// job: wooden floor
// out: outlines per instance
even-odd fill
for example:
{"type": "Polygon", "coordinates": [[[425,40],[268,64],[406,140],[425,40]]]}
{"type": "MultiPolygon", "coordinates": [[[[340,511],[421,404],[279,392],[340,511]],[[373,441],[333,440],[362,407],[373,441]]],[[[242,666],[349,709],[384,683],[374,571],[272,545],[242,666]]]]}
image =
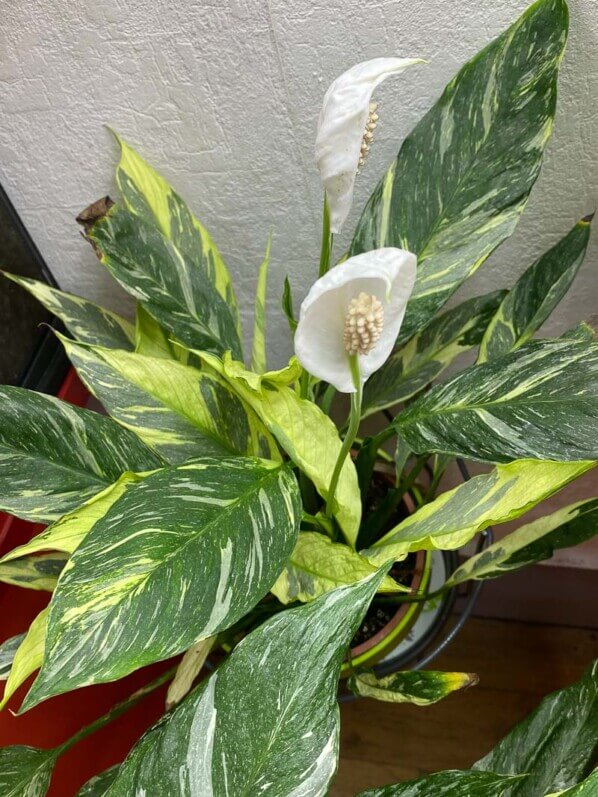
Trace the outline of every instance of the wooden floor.
{"type": "Polygon", "coordinates": [[[361,790],[417,777],[428,772],[454,768],[467,768],[492,748],[510,728],[527,715],[545,695],[578,679],[591,661],[598,656],[598,632],[594,630],[490,619],[472,618],[452,645],[434,662],[431,669],[474,672],[481,678],[478,686],[454,695],[435,705],[425,708],[380,703],[372,700],[361,700],[341,706],[341,756],[339,773],[331,792],[332,797],[352,797],[361,790]]]}

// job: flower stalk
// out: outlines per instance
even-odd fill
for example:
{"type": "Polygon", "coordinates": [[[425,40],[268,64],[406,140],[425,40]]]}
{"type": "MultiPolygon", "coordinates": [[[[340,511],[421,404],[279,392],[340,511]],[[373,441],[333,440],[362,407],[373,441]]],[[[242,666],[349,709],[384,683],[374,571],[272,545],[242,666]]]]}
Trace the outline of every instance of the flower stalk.
{"type": "Polygon", "coordinates": [[[319,277],[321,277],[329,270],[333,241],[333,236],[330,229],[330,210],[327,196],[325,192],[324,195],[322,225],[322,234],[320,258],[319,269],[319,277]]]}

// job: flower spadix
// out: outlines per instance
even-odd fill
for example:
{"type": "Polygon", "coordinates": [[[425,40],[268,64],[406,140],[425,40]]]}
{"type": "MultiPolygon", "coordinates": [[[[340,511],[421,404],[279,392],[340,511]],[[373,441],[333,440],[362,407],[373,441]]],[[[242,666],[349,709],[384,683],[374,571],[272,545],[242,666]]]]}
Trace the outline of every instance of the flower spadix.
{"type": "Polygon", "coordinates": [[[351,208],[355,178],[358,168],[362,165],[369,149],[378,117],[376,104],[370,102],[375,87],[391,74],[400,73],[410,65],[421,63],[421,59],[384,58],[380,57],[357,64],[337,78],[331,85],[325,95],[319,119],[315,147],[316,161],[326,193],[329,207],[331,233],[339,232],[351,208]]]}
{"type": "Polygon", "coordinates": [[[302,304],[295,339],[296,354],[303,367],[313,375],[333,385],[339,391],[349,393],[356,391],[350,358],[358,357],[360,376],[362,383],[386,361],[395,343],[415,281],[417,260],[414,254],[397,248],[382,248],[355,256],[332,268],[314,284],[302,304]]]}

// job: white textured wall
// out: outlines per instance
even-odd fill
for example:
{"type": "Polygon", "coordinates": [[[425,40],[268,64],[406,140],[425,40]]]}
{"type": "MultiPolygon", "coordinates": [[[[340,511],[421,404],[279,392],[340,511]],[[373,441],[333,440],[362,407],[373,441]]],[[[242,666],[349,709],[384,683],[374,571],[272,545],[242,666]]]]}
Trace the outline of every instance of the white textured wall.
{"type": "MultiPolygon", "coordinates": [[[[526,0],[263,0],[98,0],[75,3],[70,0],[0,0],[0,176],[62,287],[124,311],[128,304],[78,234],[74,215],[104,192],[115,193],[112,176],[117,150],[103,124],[112,125],[176,186],[215,237],[234,275],[248,327],[257,268],[269,229],[274,231],[270,316],[272,361],[277,362],[291,347],[278,307],[280,289],[285,273],[291,278],[297,300],[303,296],[317,269],[321,191],[312,156],[314,125],[323,93],[330,80],[355,62],[380,55],[424,56],[430,63],[387,81],[380,91],[381,123],[375,147],[360,179],[352,221],[406,133],[438,95],[457,68],[526,8],[526,0]]],[[[537,254],[557,240],[582,215],[595,209],[598,171],[598,11],[595,0],[571,0],[571,36],[560,83],[560,109],[544,167],[518,231],[466,287],[467,294],[509,285],[537,254]]],[[[598,237],[595,233],[584,270],[550,327],[554,332],[596,313],[598,286],[596,275],[598,237]]]]}

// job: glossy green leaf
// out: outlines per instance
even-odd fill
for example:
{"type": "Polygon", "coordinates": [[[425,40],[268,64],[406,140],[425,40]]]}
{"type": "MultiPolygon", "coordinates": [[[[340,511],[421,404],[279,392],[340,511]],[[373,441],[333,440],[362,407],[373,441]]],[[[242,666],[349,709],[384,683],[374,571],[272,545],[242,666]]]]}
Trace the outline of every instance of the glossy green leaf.
{"type": "Polygon", "coordinates": [[[18,648],[24,640],[26,634],[22,633],[4,640],[0,645],[0,681],[5,681],[8,677],[16,652],[18,648]]]}
{"type": "Polygon", "coordinates": [[[509,774],[527,772],[529,777],[505,790],[504,797],[535,797],[574,786],[585,775],[595,762],[598,736],[598,661],[595,661],[578,683],[549,695],[531,715],[513,729],[489,754],[475,764],[475,770],[498,771],[509,774]]]}
{"type": "Polygon", "coordinates": [[[560,509],[548,516],[540,518],[518,529],[469,559],[457,569],[447,581],[447,586],[455,586],[470,579],[478,579],[494,578],[503,574],[551,557],[555,550],[574,546],[589,539],[598,534],[598,497],[575,503],[560,509]]]}
{"type": "Polygon", "coordinates": [[[378,677],[372,672],[364,672],[351,675],[349,679],[349,688],[357,695],[391,703],[409,703],[421,706],[427,706],[439,701],[456,691],[465,689],[478,683],[478,676],[470,673],[430,671],[407,671],[393,673],[387,676],[378,677]]]}
{"type": "Polygon", "coordinates": [[[109,788],[115,780],[119,771],[120,765],[115,765],[90,779],[78,792],[77,797],[105,797],[109,788]]]}
{"type": "Polygon", "coordinates": [[[258,373],[264,373],[267,369],[266,334],[266,314],[267,280],[270,258],[271,244],[272,236],[270,235],[267,242],[266,251],[258,273],[258,279],[256,290],[254,313],[254,322],[251,369],[258,373]]]}
{"type": "Polygon", "coordinates": [[[59,753],[59,749],[42,749],[18,745],[4,748],[0,748],[0,794],[4,797],[44,797],[49,787],[54,766],[59,753]]]}
{"type": "Polygon", "coordinates": [[[53,552],[34,556],[28,556],[12,561],[0,562],[0,582],[15,586],[37,590],[53,591],[69,555],[58,552],[53,552]]]}
{"type": "Polygon", "coordinates": [[[297,322],[294,314],[292,292],[288,277],[285,277],[283,290],[282,307],[284,313],[287,319],[291,332],[294,333],[297,327],[297,322]]]}
{"type": "Polygon", "coordinates": [[[114,133],[121,150],[121,156],[116,173],[116,180],[127,208],[146,222],[155,225],[192,263],[194,268],[205,275],[229,307],[240,336],[241,331],[233,285],[227,268],[216,246],[207,231],[193,215],[185,202],[159,174],[151,167],[124,140],[114,133]]]}
{"type": "Polygon", "coordinates": [[[506,465],[499,465],[486,474],[479,475],[438,496],[435,500],[420,508],[390,531],[372,547],[363,552],[372,561],[381,564],[392,558],[403,558],[411,551],[435,549],[456,549],[467,543],[477,533],[490,526],[515,519],[596,465],[593,461],[566,463],[532,460],[519,460],[506,465]]]}
{"type": "Polygon", "coordinates": [[[91,343],[109,348],[132,349],[135,336],[134,326],[124,318],[81,297],[60,291],[46,283],[1,271],[5,276],[28,291],[49,311],[61,320],[74,338],[84,343],[91,343]]]}
{"type": "Polygon", "coordinates": [[[141,303],[156,320],[187,345],[220,353],[231,349],[238,358],[242,356],[241,344],[232,310],[198,266],[195,258],[181,250],[158,229],[122,206],[114,204],[85,224],[87,238],[92,244],[101,261],[120,284],[141,303]]]}
{"type": "Polygon", "coordinates": [[[42,669],[24,703],[27,708],[53,695],[89,684],[115,680],[145,665],[184,651],[199,639],[211,636],[235,623],[269,591],[295,544],[301,513],[299,490],[292,471],[275,463],[246,458],[204,459],[154,473],[131,487],[93,527],[72,556],[52,597],[48,628],[47,649],[42,669]]]}
{"type": "Polygon", "coordinates": [[[463,66],[447,86],[444,93],[405,140],[397,158],[375,190],[362,215],[351,246],[350,255],[386,246],[398,246],[418,255],[418,275],[399,338],[403,341],[425,326],[456,289],[484,262],[493,250],[513,232],[540,169],[543,151],[552,129],[556,103],[557,74],[566,41],[568,16],[565,0],[538,0],[506,31],[463,66]]]}
{"type": "Polygon", "coordinates": [[[8,551],[0,560],[0,567],[12,561],[44,551],[60,551],[71,555],[96,522],[106,514],[108,510],[126,490],[129,486],[141,480],[144,476],[131,473],[124,473],[114,484],[102,491],[79,507],[64,516],[27,542],[8,551]]]}
{"type": "Polygon", "coordinates": [[[16,387],[0,386],[0,509],[20,517],[38,522],[55,520],[117,480],[125,471],[145,471],[161,466],[162,460],[134,434],[108,418],[46,395],[16,387]]]}
{"type": "MultiPolygon", "coordinates": [[[[260,376],[245,370],[242,365],[227,358],[223,360],[202,352],[195,352],[209,367],[223,376],[245,403],[251,406],[291,459],[312,481],[322,497],[326,499],[331,477],[342,445],[336,426],[315,403],[300,398],[295,391],[285,385],[287,375],[293,373],[294,364],[280,372],[271,372],[260,376]]],[[[342,469],[335,495],[334,514],[348,541],[355,544],[361,518],[361,502],[356,470],[349,455],[342,469]]]]}
{"type": "Polygon", "coordinates": [[[183,462],[198,456],[223,456],[231,453],[252,454],[274,459],[280,459],[275,441],[258,417],[219,376],[172,361],[119,351],[81,346],[62,338],[68,355],[85,383],[118,422],[133,431],[172,463],[183,462]]]}
{"type": "Polygon", "coordinates": [[[356,797],[503,797],[506,788],[515,781],[519,783],[520,777],[516,777],[483,772],[451,770],[428,775],[418,779],[380,788],[370,789],[361,793],[356,797]]]}
{"type": "Polygon", "coordinates": [[[488,326],[480,347],[479,362],[485,362],[502,356],[529,341],[565,295],[583,262],[590,234],[590,218],[579,221],[568,234],[527,269],[507,295],[488,326]]]}
{"type": "Polygon", "coordinates": [[[583,781],[577,785],[572,787],[569,789],[548,795],[546,797],[596,797],[598,794],[598,768],[583,781]]]}
{"type": "Polygon", "coordinates": [[[438,452],[493,462],[505,462],[526,457],[567,461],[598,458],[598,344],[560,340],[531,343],[499,359],[469,368],[417,399],[396,418],[394,426],[416,453],[438,452]]]}
{"type": "MultiPolygon", "coordinates": [[[[330,538],[318,532],[301,532],[294,549],[284,569],[270,591],[284,604],[299,600],[303,602],[310,601],[332,589],[359,581],[375,572],[376,568],[357,552],[345,544],[331,542],[330,538]]],[[[400,585],[389,576],[385,576],[379,587],[379,592],[392,593],[408,591],[408,589],[400,585]]]]}
{"type": "Polygon", "coordinates": [[[403,347],[396,350],[381,368],[366,383],[364,391],[364,417],[405,400],[424,388],[444,371],[456,357],[479,344],[490,320],[496,312],[505,295],[506,291],[496,291],[485,295],[469,299],[435,319],[403,347]]]}
{"type": "Polygon", "coordinates": [[[12,695],[27,679],[33,673],[40,668],[44,659],[48,612],[47,606],[36,617],[31,624],[24,638],[14,656],[13,663],[4,688],[3,698],[0,702],[0,710],[4,707],[12,695]]]}
{"type": "Polygon", "coordinates": [[[339,737],[338,678],[345,652],[383,576],[378,574],[356,584],[334,590],[304,606],[277,614],[246,637],[223,664],[158,725],[145,734],[122,765],[118,777],[108,793],[110,797],[131,797],[145,793],[190,797],[197,794],[273,797],[307,796],[324,797],[337,765],[339,737]]]}

